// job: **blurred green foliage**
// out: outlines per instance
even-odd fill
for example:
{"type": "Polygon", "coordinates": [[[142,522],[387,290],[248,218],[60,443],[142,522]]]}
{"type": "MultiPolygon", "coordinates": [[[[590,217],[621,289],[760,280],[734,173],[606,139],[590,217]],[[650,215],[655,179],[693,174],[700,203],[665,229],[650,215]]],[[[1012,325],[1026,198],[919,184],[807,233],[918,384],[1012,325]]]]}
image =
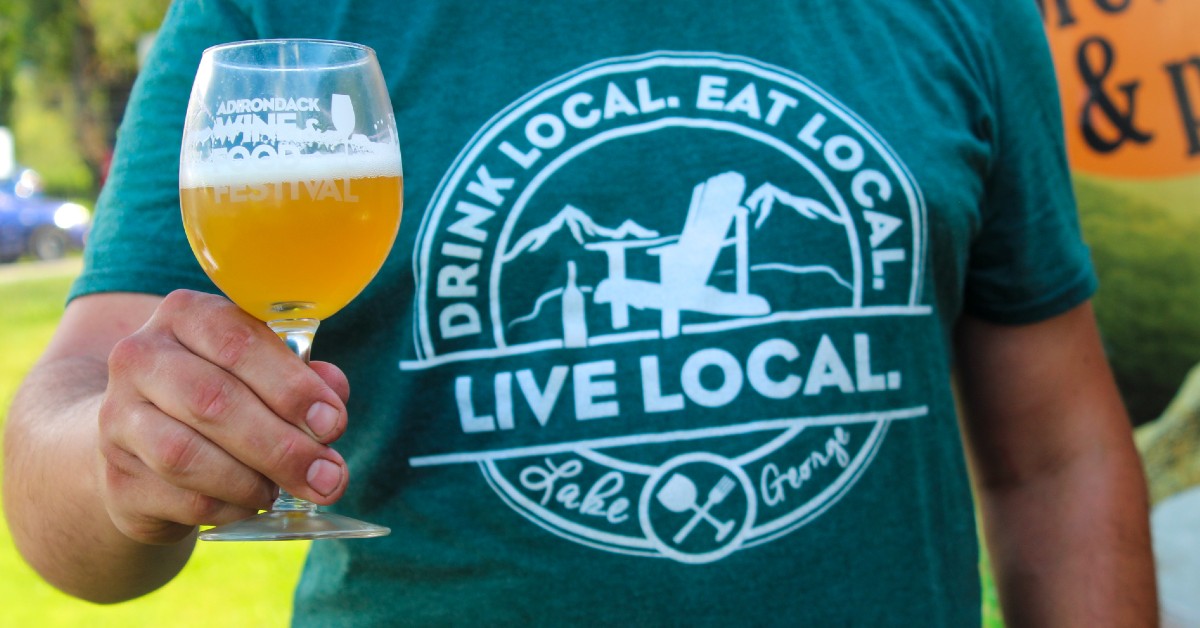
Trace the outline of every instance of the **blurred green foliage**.
{"type": "Polygon", "coordinates": [[[1200,177],[1155,181],[1123,181],[1077,176],[1075,184],[1083,232],[1090,245],[1102,285],[1095,298],[1096,313],[1115,373],[1135,424],[1141,424],[1157,418],[1178,390],[1188,370],[1200,362],[1200,228],[1200,177]]]}
{"type": "Polygon", "coordinates": [[[48,192],[63,196],[93,197],[107,166],[116,131],[138,68],[138,44],[158,26],[171,0],[38,0],[34,2],[0,1],[0,125],[12,128],[18,162],[40,171],[48,192]]]}
{"type": "Polygon", "coordinates": [[[70,113],[62,108],[47,108],[40,105],[35,77],[29,72],[16,77],[14,87],[15,99],[11,129],[17,146],[16,155],[18,163],[38,171],[48,192],[56,195],[94,198],[97,181],[81,154],[76,148],[70,113]]]}

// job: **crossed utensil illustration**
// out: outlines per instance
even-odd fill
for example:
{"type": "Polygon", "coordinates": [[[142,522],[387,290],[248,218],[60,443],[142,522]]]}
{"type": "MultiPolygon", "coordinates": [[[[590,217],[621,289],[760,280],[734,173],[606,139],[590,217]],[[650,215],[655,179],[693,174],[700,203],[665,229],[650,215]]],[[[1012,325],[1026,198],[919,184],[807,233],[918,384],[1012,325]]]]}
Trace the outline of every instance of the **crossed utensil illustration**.
{"type": "Polygon", "coordinates": [[[736,525],[736,520],[721,521],[709,513],[712,508],[726,499],[736,485],[735,479],[727,475],[723,476],[709,492],[702,506],[697,500],[699,491],[694,481],[683,474],[676,473],[656,492],[656,499],[667,509],[676,513],[683,513],[690,510],[694,513],[682,528],[673,536],[673,542],[678,545],[684,542],[702,520],[706,521],[717,530],[715,541],[720,543],[731,533],[736,525]]]}

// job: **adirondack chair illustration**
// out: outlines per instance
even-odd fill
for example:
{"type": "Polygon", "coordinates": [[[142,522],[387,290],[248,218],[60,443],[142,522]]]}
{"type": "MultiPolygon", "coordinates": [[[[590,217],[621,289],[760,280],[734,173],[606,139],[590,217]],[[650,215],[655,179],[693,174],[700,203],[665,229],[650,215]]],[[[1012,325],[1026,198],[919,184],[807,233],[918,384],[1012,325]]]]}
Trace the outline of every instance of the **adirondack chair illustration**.
{"type": "Polygon", "coordinates": [[[629,307],[661,311],[661,337],[666,338],[679,336],[681,311],[737,317],[763,316],[771,312],[769,301],[750,291],[749,236],[749,215],[751,210],[742,204],[746,189],[745,178],[738,172],[728,172],[711,177],[694,187],[684,225],[679,236],[644,240],[625,240],[598,242],[587,245],[589,249],[605,251],[608,261],[608,277],[597,284],[593,297],[595,303],[609,304],[614,328],[619,329],[629,326],[629,307]],[[658,256],[659,282],[628,278],[625,273],[626,255],[630,248],[645,248],[648,255],[658,256]],[[735,248],[735,285],[733,293],[708,285],[720,255],[729,245],[735,248]]]}

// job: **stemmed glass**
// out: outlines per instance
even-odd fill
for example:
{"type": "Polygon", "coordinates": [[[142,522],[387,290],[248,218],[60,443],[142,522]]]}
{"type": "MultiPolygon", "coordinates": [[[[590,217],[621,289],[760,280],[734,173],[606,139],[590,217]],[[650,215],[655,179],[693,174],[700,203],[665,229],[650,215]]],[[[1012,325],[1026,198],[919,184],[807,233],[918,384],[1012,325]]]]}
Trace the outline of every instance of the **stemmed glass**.
{"type": "MultiPolygon", "coordinates": [[[[336,313],[362,291],[382,265],[395,239],[402,210],[403,177],[398,137],[391,103],[375,54],[369,47],[334,41],[281,39],[238,42],[216,46],[204,52],[193,86],[183,136],[180,167],[180,194],[184,225],[191,248],[210,279],[238,306],[264,322],[306,362],[320,320],[336,313]]],[[[261,540],[366,537],[388,535],[389,529],[316,509],[316,505],[282,492],[269,512],[201,532],[204,540],[261,540]]]]}

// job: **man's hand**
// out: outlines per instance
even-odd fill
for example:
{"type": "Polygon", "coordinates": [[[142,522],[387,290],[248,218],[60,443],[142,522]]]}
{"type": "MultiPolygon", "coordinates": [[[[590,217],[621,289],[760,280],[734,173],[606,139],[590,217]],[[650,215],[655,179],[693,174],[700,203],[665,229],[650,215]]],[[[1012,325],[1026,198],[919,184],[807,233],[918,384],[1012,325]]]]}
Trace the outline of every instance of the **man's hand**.
{"type": "Polygon", "coordinates": [[[243,518],[269,506],[279,485],[294,495],[323,505],[336,501],[345,489],[347,477],[344,459],[326,444],[336,440],[345,430],[348,383],[339,369],[326,363],[303,364],[268,327],[221,297],[182,291],[167,296],[143,328],[116,343],[110,355],[108,386],[99,410],[100,447],[105,506],[115,525],[127,536],[144,543],[176,542],[201,524],[219,524],[243,518]]]}
{"type": "Polygon", "coordinates": [[[348,481],[345,462],[329,445],[345,431],[348,383],[339,368],[326,363],[305,364],[263,323],[247,315],[221,297],[181,291],[162,298],[141,294],[108,293],[82,297],[70,303],[45,353],[17,392],[4,430],[4,509],[18,550],[47,581],[73,595],[99,602],[121,601],[155,589],[171,579],[190,557],[197,525],[226,523],[269,506],[277,485],[297,496],[325,505],[340,499],[348,481]]]}

